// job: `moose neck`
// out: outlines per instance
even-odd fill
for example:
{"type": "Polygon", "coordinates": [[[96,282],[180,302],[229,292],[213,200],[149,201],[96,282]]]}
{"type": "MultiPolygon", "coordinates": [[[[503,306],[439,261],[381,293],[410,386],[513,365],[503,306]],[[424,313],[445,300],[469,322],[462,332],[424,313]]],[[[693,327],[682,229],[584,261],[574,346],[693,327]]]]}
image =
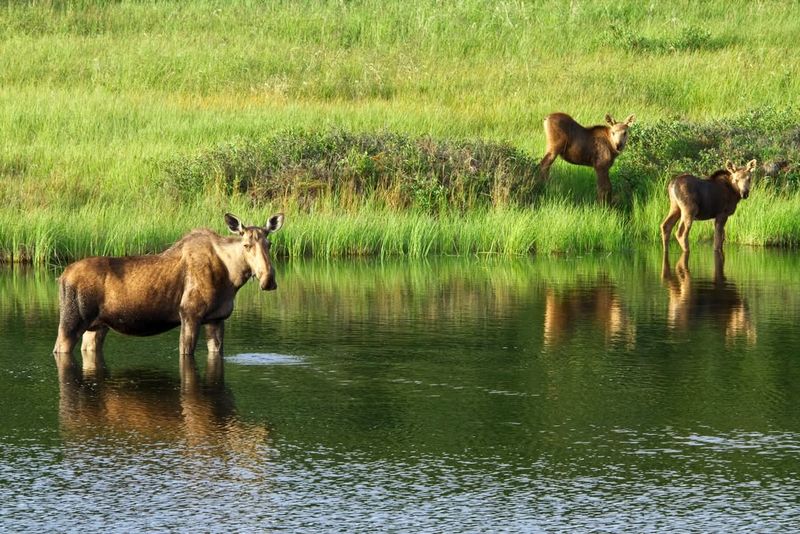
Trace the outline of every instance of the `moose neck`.
{"type": "Polygon", "coordinates": [[[729,197],[733,207],[735,209],[738,203],[741,199],[741,196],[738,190],[731,181],[730,175],[728,175],[723,181],[725,191],[729,197]]]}
{"type": "Polygon", "coordinates": [[[596,126],[591,130],[596,140],[595,144],[599,152],[603,148],[608,150],[608,155],[612,160],[618,156],[621,151],[617,149],[617,147],[613,141],[610,127],[606,126],[596,126]]]}
{"type": "Polygon", "coordinates": [[[244,285],[252,275],[251,269],[243,256],[242,245],[239,239],[234,238],[232,239],[224,239],[214,244],[217,255],[226,267],[231,284],[237,289],[244,285]]]}

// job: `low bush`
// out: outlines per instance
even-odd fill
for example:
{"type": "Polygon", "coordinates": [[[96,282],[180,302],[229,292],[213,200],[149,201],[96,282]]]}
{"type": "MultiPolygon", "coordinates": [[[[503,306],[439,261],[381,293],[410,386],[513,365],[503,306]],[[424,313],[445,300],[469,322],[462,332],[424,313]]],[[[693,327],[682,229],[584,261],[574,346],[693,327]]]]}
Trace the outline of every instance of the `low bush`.
{"type": "Polygon", "coordinates": [[[737,117],[703,122],[693,122],[677,119],[638,124],[633,129],[627,148],[612,170],[620,189],[620,199],[629,200],[636,196],[642,197],[663,190],[663,185],[673,176],[686,172],[706,176],[721,168],[728,159],[739,165],[756,158],[760,167],[755,176],[767,188],[787,193],[798,192],[800,185],[800,119],[796,110],[764,108],[737,117]]]}
{"type": "Polygon", "coordinates": [[[480,141],[451,141],[423,137],[415,138],[392,133],[352,133],[339,130],[323,132],[284,131],[262,140],[239,140],[171,161],[163,166],[166,187],[176,195],[192,197],[199,195],[245,193],[256,204],[291,200],[294,205],[308,206],[318,199],[334,197],[340,205],[358,205],[368,198],[373,203],[392,208],[414,208],[434,213],[443,209],[464,210],[487,206],[528,205],[534,198],[536,161],[510,145],[480,141]]]}

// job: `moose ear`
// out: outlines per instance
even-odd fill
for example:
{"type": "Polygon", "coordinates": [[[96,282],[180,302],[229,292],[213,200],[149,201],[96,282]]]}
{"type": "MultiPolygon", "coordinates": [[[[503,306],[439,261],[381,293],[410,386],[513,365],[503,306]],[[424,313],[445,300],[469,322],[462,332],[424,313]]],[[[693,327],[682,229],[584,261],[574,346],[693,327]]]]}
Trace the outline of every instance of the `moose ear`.
{"type": "Polygon", "coordinates": [[[732,174],[736,172],[736,169],[732,162],[730,160],[726,160],[725,165],[725,169],[731,173],[733,173],[732,174]]]}
{"type": "Polygon", "coordinates": [[[268,222],[265,226],[265,229],[269,232],[275,232],[279,230],[282,226],[284,221],[284,217],[283,213],[278,213],[269,218],[268,222]]]}
{"type": "Polygon", "coordinates": [[[624,124],[630,125],[634,123],[635,121],[635,116],[636,115],[632,114],[628,116],[624,122],[626,123],[624,124]]]}
{"type": "Polygon", "coordinates": [[[242,223],[237,217],[230,213],[225,213],[225,220],[226,224],[231,232],[234,233],[243,234],[244,229],[242,223]]]}
{"type": "Polygon", "coordinates": [[[758,160],[754,159],[750,161],[746,164],[747,171],[751,172],[756,169],[757,161],[758,160]]]}
{"type": "Polygon", "coordinates": [[[605,122],[611,126],[612,126],[616,123],[615,122],[613,118],[610,114],[606,114],[605,117],[605,122]]]}

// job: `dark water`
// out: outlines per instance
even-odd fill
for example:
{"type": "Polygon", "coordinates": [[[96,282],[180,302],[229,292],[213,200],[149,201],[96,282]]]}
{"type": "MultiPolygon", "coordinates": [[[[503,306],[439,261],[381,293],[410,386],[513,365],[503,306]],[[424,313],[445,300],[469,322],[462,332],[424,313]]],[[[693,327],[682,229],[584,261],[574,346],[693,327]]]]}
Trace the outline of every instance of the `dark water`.
{"type": "Polygon", "coordinates": [[[284,263],[279,269],[279,291],[262,294],[254,285],[243,290],[226,328],[226,361],[208,360],[203,346],[194,362],[177,357],[177,330],[151,339],[108,335],[104,359],[53,359],[57,314],[55,271],[0,271],[0,530],[7,531],[385,531],[435,532],[488,531],[787,531],[800,526],[800,254],[731,248],[723,272],[708,250],[698,245],[685,271],[674,256],[664,279],[659,255],[647,252],[609,257],[524,259],[452,258],[421,262],[284,263]]]}

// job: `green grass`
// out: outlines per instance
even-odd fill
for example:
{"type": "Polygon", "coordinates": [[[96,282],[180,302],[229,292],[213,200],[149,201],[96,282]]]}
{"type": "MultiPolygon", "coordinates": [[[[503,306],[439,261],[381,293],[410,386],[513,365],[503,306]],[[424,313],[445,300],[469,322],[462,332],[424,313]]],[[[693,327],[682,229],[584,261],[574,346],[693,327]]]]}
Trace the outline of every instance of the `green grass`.
{"type": "MultiPolygon", "coordinates": [[[[287,224],[279,244],[288,255],[524,253],[562,251],[617,250],[656,233],[667,163],[650,186],[633,177],[638,164],[634,151],[621,157],[611,176],[622,200],[613,212],[595,206],[592,171],[556,164],[549,187],[530,204],[498,203],[449,213],[412,206],[388,206],[375,200],[339,205],[329,198],[312,207],[280,198],[253,204],[242,192],[210,191],[179,198],[164,188],[165,164],[194,158],[226,143],[258,141],[277,132],[351,132],[355,135],[398,134],[412,139],[427,136],[454,145],[469,141],[501,144],[536,162],[544,147],[540,118],[555,110],[567,111],[584,123],[599,123],[605,113],[637,115],[642,134],[673,124],[710,124],[762,109],[782,110],[800,94],[800,52],[794,45],[800,26],[793,2],[562,2],[400,1],[366,2],[65,2],[9,3],[0,8],[0,62],[0,256],[39,262],[70,259],[90,254],[118,254],[156,251],[196,225],[222,229],[221,214],[232,210],[256,221],[279,209],[287,212],[287,224]]],[[[744,243],[790,245],[800,244],[798,192],[765,186],[746,202],[728,224],[730,239],[744,243]]],[[[712,157],[687,157],[708,172],[712,157]]],[[[757,149],[768,158],[776,144],[760,144],[757,149]]],[[[698,227],[697,238],[710,235],[698,227]]]]}

